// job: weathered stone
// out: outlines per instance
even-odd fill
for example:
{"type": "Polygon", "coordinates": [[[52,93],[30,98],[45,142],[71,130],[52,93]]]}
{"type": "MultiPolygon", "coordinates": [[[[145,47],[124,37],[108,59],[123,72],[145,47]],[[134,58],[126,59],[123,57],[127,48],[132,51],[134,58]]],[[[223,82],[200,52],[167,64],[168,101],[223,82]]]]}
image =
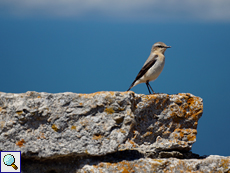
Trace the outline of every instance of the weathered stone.
{"type": "Polygon", "coordinates": [[[23,173],[61,173],[65,172],[72,173],[103,173],[156,173],[174,173],[181,172],[208,173],[212,172],[219,173],[230,173],[230,157],[215,156],[213,155],[206,157],[208,158],[188,159],[183,159],[171,158],[165,159],[140,158],[137,153],[132,152],[128,153],[125,153],[115,154],[110,154],[107,156],[85,158],[83,157],[73,157],[71,156],[53,159],[38,160],[28,159],[24,159],[22,165],[23,173]]]}
{"type": "Polygon", "coordinates": [[[22,94],[0,93],[0,122],[1,126],[0,133],[0,150],[21,150],[24,157],[52,157],[63,156],[71,154],[78,156],[101,156],[119,151],[128,150],[135,150],[148,156],[153,156],[160,151],[171,150],[189,151],[196,140],[197,126],[198,121],[202,114],[203,106],[201,98],[188,94],[167,95],[167,94],[142,95],[131,92],[101,92],[90,94],[60,93],[55,94],[31,92],[22,94]]]}
{"type": "Polygon", "coordinates": [[[128,138],[124,143],[119,146],[119,150],[135,149],[144,154],[149,155],[150,153],[154,156],[156,152],[163,150],[172,150],[189,151],[196,140],[197,128],[198,121],[202,114],[203,108],[202,99],[189,94],[168,95],[166,94],[158,94],[154,95],[136,95],[136,104],[133,113],[135,117],[135,124],[133,130],[129,134],[128,138]]]}
{"type": "Polygon", "coordinates": [[[89,172],[98,173],[132,173],[155,173],[153,172],[164,173],[190,172],[203,173],[208,173],[213,172],[226,173],[230,172],[230,157],[212,156],[210,156],[204,159],[179,159],[175,158],[163,159],[156,159],[144,158],[136,160],[130,161],[128,161],[124,160],[119,162],[113,163],[105,162],[101,162],[95,165],[85,165],[85,166],[76,172],[81,173],[89,172]]]}
{"type": "Polygon", "coordinates": [[[196,139],[198,121],[202,114],[203,108],[202,99],[191,94],[178,94],[174,95],[162,94],[144,95],[131,92],[99,92],[91,94],[61,93],[54,94],[46,93],[29,92],[20,94],[4,93],[0,92],[0,150],[5,151],[22,151],[22,171],[26,173],[32,172],[36,173],[41,172],[51,173],[68,172],[72,173],[79,172],[193,172],[228,172],[230,169],[230,157],[212,156],[204,158],[190,152],[191,148],[196,139]]]}

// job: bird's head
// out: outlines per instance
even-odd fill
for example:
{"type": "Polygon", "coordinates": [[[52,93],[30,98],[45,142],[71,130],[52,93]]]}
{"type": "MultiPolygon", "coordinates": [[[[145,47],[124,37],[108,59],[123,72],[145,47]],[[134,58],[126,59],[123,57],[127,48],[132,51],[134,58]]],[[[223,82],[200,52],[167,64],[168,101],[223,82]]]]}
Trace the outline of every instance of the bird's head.
{"type": "Polygon", "coordinates": [[[159,42],[155,43],[152,47],[151,52],[158,51],[162,53],[163,55],[164,53],[165,52],[167,48],[171,48],[171,46],[167,46],[165,43],[161,42],[159,42]]]}

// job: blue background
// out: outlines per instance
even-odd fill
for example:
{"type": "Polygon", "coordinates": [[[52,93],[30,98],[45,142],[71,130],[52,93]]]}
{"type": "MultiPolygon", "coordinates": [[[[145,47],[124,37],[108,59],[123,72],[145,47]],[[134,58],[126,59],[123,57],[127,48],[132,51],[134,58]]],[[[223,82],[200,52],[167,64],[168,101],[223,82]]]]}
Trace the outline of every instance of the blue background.
{"type": "MultiPolygon", "coordinates": [[[[31,16],[27,15],[18,17],[5,7],[1,6],[5,11],[0,13],[0,67],[1,81],[0,92],[20,93],[31,91],[56,93],[63,92],[90,93],[101,91],[126,91],[134,79],[149,55],[152,46],[156,41],[161,41],[173,47],[165,52],[166,63],[163,71],[157,80],[150,83],[155,92],[172,94],[183,93],[191,93],[202,98],[204,103],[204,112],[198,124],[197,142],[193,146],[192,151],[200,155],[217,155],[230,156],[230,141],[229,134],[230,128],[229,124],[230,120],[229,108],[230,86],[229,78],[230,72],[229,39],[230,21],[212,20],[206,21],[202,19],[169,19],[163,22],[155,19],[137,20],[124,20],[105,18],[89,13],[87,17],[61,17],[31,16]]],[[[145,84],[140,84],[131,89],[134,93],[149,94],[145,84]]]]}

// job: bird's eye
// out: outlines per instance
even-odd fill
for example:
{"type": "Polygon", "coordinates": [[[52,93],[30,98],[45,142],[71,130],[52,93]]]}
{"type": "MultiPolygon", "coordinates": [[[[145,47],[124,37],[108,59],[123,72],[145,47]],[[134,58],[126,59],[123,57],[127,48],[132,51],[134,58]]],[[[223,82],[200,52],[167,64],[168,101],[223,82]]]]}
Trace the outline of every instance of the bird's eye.
{"type": "Polygon", "coordinates": [[[157,47],[161,48],[165,47],[160,45],[157,47]]]}

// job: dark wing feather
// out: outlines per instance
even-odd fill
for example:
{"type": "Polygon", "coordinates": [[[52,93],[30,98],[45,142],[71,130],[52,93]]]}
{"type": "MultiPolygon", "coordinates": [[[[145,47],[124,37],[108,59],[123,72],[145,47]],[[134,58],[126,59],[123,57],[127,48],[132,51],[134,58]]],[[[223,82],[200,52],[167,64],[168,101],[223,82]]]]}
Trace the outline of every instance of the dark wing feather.
{"type": "Polygon", "coordinates": [[[145,64],[139,72],[135,79],[128,90],[126,91],[128,91],[133,87],[134,83],[142,77],[155,63],[157,60],[155,56],[152,60],[151,60],[146,64],[145,64]]]}

